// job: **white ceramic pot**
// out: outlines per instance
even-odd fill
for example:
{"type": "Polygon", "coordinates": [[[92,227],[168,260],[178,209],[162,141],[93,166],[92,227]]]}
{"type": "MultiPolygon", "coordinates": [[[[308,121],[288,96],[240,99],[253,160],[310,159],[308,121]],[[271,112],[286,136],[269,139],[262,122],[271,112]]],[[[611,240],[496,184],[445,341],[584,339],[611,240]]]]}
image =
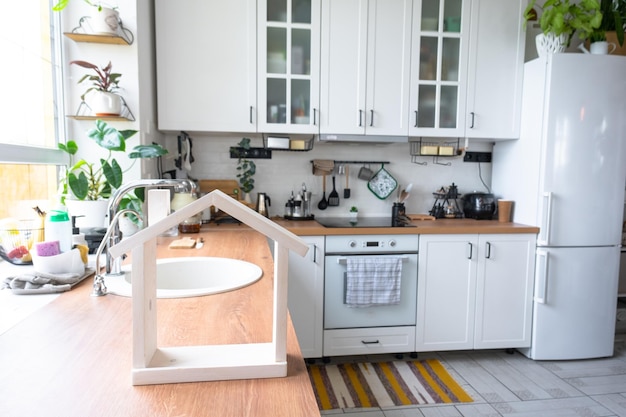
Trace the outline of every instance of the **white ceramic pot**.
{"type": "Polygon", "coordinates": [[[546,56],[550,54],[560,53],[564,51],[566,47],[568,35],[564,34],[557,36],[552,33],[544,34],[542,33],[536,36],[536,45],[538,56],[541,57],[546,56]]]}
{"type": "Polygon", "coordinates": [[[76,221],[76,227],[82,228],[97,227],[107,227],[107,216],[108,200],[98,200],[94,201],[84,200],[78,200],[66,199],[65,203],[68,208],[70,216],[77,216],[76,221]]]}
{"type": "Polygon", "coordinates": [[[93,7],[89,18],[89,25],[93,34],[119,35],[120,27],[119,11],[106,7],[102,7],[99,11],[97,7],[93,7]]]}
{"type": "Polygon", "coordinates": [[[122,101],[121,96],[110,92],[95,91],[90,94],[90,107],[96,116],[120,116],[122,109],[122,101]]]}

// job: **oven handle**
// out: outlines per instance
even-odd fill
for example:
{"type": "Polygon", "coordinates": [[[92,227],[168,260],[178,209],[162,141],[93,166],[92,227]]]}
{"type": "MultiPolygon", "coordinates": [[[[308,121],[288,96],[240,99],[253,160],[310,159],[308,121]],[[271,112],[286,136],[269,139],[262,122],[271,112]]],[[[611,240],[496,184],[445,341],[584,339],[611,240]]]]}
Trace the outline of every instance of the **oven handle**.
{"type": "MultiPolygon", "coordinates": [[[[348,258],[344,257],[341,257],[337,258],[337,263],[340,264],[347,264],[347,262],[348,258]]],[[[408,260],[410,258],[407,256],[401,256],[397,257],[400,258],[403,262],[408,260]]]]}

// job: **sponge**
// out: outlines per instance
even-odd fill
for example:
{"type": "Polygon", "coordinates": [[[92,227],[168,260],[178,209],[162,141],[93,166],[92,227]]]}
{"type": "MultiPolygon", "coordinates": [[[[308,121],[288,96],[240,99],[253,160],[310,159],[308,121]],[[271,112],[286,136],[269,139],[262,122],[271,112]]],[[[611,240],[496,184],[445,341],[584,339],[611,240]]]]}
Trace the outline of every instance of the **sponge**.
{"type": "Polygon", "coordinates": [[[43,257],[49,256],[53,256],[57,255],[61,253],[60,248],[60,242],[57,240],[53,241],[49,241],[41,242],[35,244],[36,254],[43,257]]]}

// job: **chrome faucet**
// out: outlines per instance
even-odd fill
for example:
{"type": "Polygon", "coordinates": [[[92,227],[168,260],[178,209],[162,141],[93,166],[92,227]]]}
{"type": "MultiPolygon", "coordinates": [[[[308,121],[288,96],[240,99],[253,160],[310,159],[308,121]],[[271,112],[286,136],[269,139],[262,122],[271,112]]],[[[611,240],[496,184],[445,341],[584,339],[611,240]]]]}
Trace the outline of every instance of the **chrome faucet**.
{"type": "MultiPolygon", "coordinates": [[[[127,213],[131,213],[141,219],[140,213],[132,209],[124,209],[117,212],[110,222],[110,225],[105,234],[96,252],[95,265],[95,272],[92,292],[90,296],[99,297],[107,294],[107,288],[105,284],[104,277],[101,272],[100,263],[100,258],[110,236],[114,228],[111,226],[117,225],[121,216],[127,213]]],[[[107,257],[110,256],[107,249],[107,257]]]]}
{"type": "MultiPolygon", "coordinates": [[[[108,206],[109,225],[107,232],[103,241],[108,240],[107,247],[111,247],[120,242],[122,237],[118,221],[114,221],[118,212],[121,201],[124,195],[133,190],[139,188],[173,188],[175,192],[191,192],[196,191],[197,186],[193,181],[186,179],[142,179],[129,182],[123,185],[111,196],[108,206]]],[[[122,275],[121,268],[121,258],[113,258],[107,249],[106,254],[106,260],[105,269],[106,275],[111,275],[113,276],[122,275]]]]}

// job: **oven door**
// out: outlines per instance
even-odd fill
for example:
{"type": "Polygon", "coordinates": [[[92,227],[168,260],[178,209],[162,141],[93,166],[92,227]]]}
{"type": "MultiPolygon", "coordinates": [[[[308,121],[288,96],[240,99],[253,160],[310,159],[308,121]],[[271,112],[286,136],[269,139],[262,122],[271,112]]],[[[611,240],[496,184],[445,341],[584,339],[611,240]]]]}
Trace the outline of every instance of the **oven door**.
{"type": "MultiPolygon", "coordinates": [[[[373,256],[380,257],[403,257],[401,281],[400,303],[396,305],[390,305],[354,308],[345,304],[345,285],[347,266],[347,255],[326,255],[325,260],[324,317],[324,329],[357,328],[388,326],[412,326],[416,324],[417,280],[417,254],[403,254],[383,255],[372,254],[363,256],[369,257],[373,256]]],[[[359,257],[354,255],[348,255],[352,257],[359,257]]]]}

